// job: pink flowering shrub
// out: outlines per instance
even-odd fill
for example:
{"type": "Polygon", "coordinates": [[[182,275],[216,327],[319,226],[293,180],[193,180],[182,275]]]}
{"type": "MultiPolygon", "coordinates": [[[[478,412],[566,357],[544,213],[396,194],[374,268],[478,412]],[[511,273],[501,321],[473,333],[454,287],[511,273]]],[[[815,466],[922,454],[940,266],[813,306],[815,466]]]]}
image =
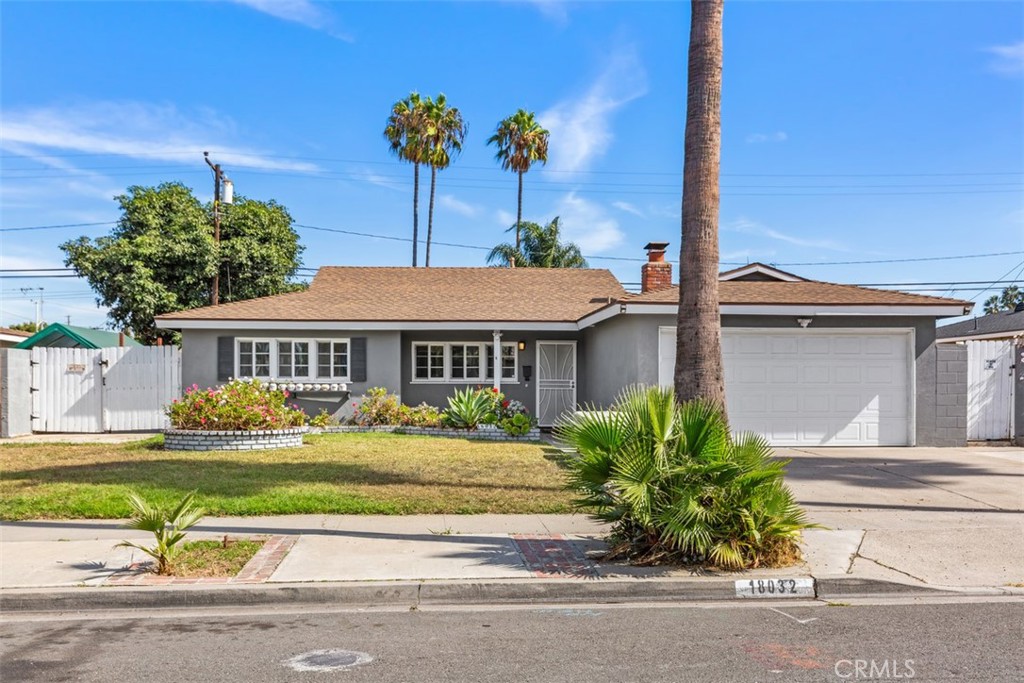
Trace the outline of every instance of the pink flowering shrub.
{"type": "Polygon", "coordinates": [[[219,388],[201,389],[195,384],[188,388],[183,398],[174,400],[166,410],[173,428],[193,430],[233,430],[248,431],[292,428],[302,426],[307,422],[307,415],[295,404],[287,405],[289,392],[285,390],[272,390],[258,380],[234,380],[219,388]]]}
{"type": "Polygon", "coordinates": [[[440,423],[441,415],[438,409],[425,403],[418,406],[410,406],[400,403],[397,396],[380,387],[369,388],[361,403],[352,403],[355,410],[353,419],[356,424],[363,426],[393,425],[423,427],[437,427],[440,423]]]}

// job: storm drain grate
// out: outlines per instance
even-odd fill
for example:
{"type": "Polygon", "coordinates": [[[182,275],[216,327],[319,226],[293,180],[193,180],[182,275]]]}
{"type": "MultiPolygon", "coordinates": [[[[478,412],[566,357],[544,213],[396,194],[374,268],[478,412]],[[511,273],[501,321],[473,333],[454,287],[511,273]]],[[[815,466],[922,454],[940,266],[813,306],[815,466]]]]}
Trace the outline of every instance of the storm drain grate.
{"type": "Polygon", "coordinates": [[[372,658],[368,653],[338,649],[327,649],[308,652],[295,656],[282,663],[294,670],[305,672],[326,672],[350,669],[371,662],[372,658]]]}

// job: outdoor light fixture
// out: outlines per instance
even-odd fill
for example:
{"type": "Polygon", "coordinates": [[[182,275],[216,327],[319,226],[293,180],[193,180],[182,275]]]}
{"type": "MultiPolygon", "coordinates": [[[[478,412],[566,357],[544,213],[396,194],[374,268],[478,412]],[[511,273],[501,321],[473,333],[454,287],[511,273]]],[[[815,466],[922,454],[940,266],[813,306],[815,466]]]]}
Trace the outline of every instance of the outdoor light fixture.
{"type": "Polygon", "coordinates": [[[521,340],[518,343],[518,350],[520,351],[524,351],[526,347],[526,342],[521,340]]]}
{"type": "Polygon", "coordinates": [[[813,318],[797,318],[796,321],[798,325],[802,328],[806,328],[813,322],[813,318]]]}

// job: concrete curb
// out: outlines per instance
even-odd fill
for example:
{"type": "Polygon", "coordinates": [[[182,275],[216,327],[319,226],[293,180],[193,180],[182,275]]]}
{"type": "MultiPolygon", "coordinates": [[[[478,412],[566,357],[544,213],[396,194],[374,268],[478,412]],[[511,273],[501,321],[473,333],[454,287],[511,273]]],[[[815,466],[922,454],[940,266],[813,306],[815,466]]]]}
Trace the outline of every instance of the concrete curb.
{"type": "MultiPolygon", "coordinates": [[[[65,612],[128,609],[168,609],[303,604],[376,607],[387,606],[454,605],[651,602],[682,602],[740,600],[756,604],[760,600],[736,596],[735,579],[711,579],[577,580],[433,581],[411,582],[264,584],[241,587],[236,585],[125,587],[91,587],[48,589],[7,589],[0,591],[0,612],[65,612]]],[[[965,591],[926,587],[850,577],[815,579],[815,596],[789,598],[796,600],[891,596],[1011,595],[1008,591],[996,588],[965,591]]]]}

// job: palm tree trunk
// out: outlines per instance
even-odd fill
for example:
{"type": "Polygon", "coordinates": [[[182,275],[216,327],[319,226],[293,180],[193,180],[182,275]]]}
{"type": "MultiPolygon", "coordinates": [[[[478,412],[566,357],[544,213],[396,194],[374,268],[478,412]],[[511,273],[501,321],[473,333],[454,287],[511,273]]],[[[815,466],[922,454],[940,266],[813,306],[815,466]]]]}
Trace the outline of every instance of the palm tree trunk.
{"type": "Polygon", "coordinates": [[[724,0],[692,0],[689,50],[682,209],[682,241],[680,255],[680,299],[677,322],[677,347],[674,383],[678,400],[705,399],[726,408],[721,342],[718,278],[719,246],[718,239],[721,120],[721,92],[723,53],[722,24],[724,0]]]}
{"type": "Polygon", "coordinates": [[[430,266],[431,243],[432,237],[432,221],[435,199],[436,174],[437,168],[431,165],[431,181],[428,214],[428,226],[426,242],[425,263],[426,268],[430,266]]]}
{"type": "MultiPolygon", "coordinates": [[[[522,209],[523,179],[523,172],[518,172],[518,195],[517,208],[516,231],[516,238],[515,245],[517,254],[520,252],[521,246],[520,225],[521,227],[522,209]]],[[[515,259],[513,258],[510,267],[515,268],[515,259]]]]}
{"type": "Polygon", "coordinates": [[[413,219],[413,238],[412,261],[412,267],[417,267],[418,228],[418,202],[419,180],[419,164],[414,164],[414,196],[413,219]]]}

